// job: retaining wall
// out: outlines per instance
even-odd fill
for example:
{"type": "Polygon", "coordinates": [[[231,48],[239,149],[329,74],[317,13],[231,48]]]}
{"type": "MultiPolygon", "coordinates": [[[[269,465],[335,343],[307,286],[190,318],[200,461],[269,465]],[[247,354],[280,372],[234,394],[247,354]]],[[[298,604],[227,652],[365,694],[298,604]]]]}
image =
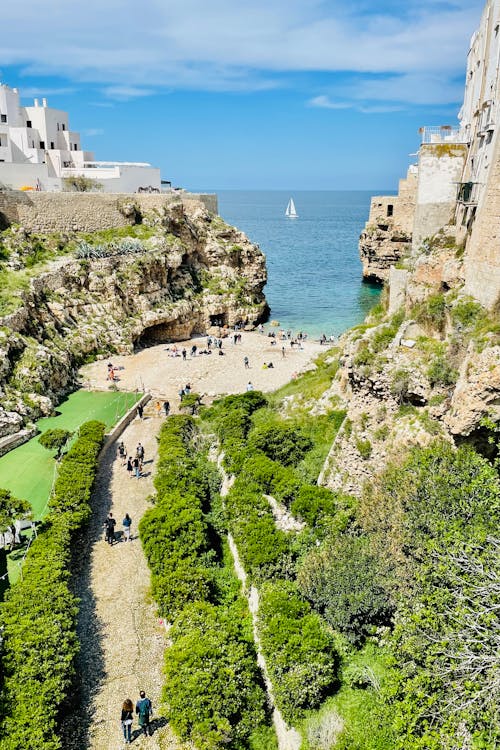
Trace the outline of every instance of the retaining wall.
{"type": "Polygon", "coordinates": [[[217,213],[218,209],[217,195],[212,194],[171,193],[167,194],[72,193],[7,191],[0,193],[0,230],[2,224],[21,224],[26,230],[36,232],[81,231],[89,232],[115,228],[135,224],[135,215],[134,206],[143,214],[177,203],[188,204],[199,200],[211,213],[217,213]]]}

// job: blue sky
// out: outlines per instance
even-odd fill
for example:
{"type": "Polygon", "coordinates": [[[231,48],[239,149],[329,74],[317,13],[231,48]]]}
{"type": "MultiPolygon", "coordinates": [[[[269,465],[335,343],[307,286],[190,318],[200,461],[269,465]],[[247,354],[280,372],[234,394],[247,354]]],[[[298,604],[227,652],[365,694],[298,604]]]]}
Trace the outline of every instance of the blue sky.
{"type": "Polygon", "coordinates": [[[461,103],[468,45],[484,6],[483,0],[381,0],[377,3],[361,0],[254,0],[250,3],[239,0],[91,0],[73,5],[64,0],[26,0],[2,7],[2,45],[0,49],[0,81],[19,88],[24,100],[47,95],[49,105],[70,111],[71,128],[81,131],[84,145],[102,160],[150,161],[161,168],[163,177],[190,189],[395,189],[418,147],[418,128],[423,125],[454,124],[461,103]]]}

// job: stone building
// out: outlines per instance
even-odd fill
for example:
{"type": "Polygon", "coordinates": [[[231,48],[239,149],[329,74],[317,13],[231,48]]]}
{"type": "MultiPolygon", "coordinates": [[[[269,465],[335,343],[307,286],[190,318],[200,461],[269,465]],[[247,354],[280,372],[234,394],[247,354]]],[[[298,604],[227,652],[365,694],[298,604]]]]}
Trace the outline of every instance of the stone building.
{"type": "Polygon", "coordinates": [[[407,180],[401,181],[397,196],[378,196],[373,198],[368,222],[360,238],[360,251],[364,278],[385,281],[396,276],[394,267],[402,257],[411,253],[418,254],[428,239],[445,227],[452,231],[458,244],[464,244],[465,292],[475,297],[483,304],[490,307],[500,299],[500,145],[497,132],[499,85],[500,33],[500,0],[487,0],[478,30],[472,36],[467,62],[464,99],[457,126],[433,126],[420,128],[421,140],[417,163],[411,166],[407,180]],[[404,231],[406,242],[397,241],[404,231]]]}
{"type": "Polygon", "coordinates": [[[44,97],[41,103],[35,98],[33,106],[21,106],[19,90],[0,83],[0,183],[12,189],[28,188],[36,190],[53,191],[61,190],[64,184],[63,179],[75,176],[82,176],[94,179],[105,192],[136,192],[140,186],[160,190],[160,170],[146,163],[100,162],[95,160],[92,152],[83,150],[79,133],[70,130],[68,112],[49,107],[44,97]]]}

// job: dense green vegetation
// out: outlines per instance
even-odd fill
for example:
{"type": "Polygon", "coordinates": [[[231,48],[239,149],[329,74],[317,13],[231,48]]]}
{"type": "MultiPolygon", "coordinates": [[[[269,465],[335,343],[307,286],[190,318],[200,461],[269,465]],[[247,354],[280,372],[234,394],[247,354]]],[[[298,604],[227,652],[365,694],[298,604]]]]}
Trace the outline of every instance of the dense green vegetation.
{"type": "Polygon", "coordinates": [[[27,555],[21,580],[9,590],[0,610],[0,620],[3,631],[3,684],[0,697],[1,711],[0,749],[35,748],[39,750],[57,750],[62,747],[58,734],[58,724],[65,706],[70,699],[78,644],[75,631],[78,601],[70,590],[71,547],[76,535],[90,517],[90,498],[105,426],[95,421],[81,425],[76,442],[62,461],[50,503],[50,511],[27,555]]]}
{"type": "Polygon", "coordinates": [[[140,525],[141,540],[152,571],[153,594],[164,617],[173,624],[170,634],[172,645],[166,652],[165,663],[166,680],[164,696],[171,725],[183,740],[192,740],[200,750],[259,748],[259,738],[265,737],[269,750],[275,747],[275,737],[269,730],[265,697],[253,642],[250,616],[233,572],[224,537],[224,520],[220,505],[218,473],[199,446],[200,435],[193,418],[188,416],[173,416],[164,424],[160,437],[158,470],[155,480],[157,494],[155,504],[144,516],[140,525]]]}
{"type": "MultiPolygon", "coordinates": [[[[500,620],[498,607],[500,484],[496,467],[468,447],[457,448],[438,440],[428,448],[414,449],[402,463],[391,465],[358,501],[314,486],[299,469],[316,446],[304,411],[283,413],[281,400],[251,393],[219,401],[203,415],[216,431],[225,453],[225,465],[237,478],[226,499],[226,517],[247,573],[261,591],[260,634],[276,699],[286,718],[296,724],[303,718],[304,748],[347,750],[453,750],[458,747],[493,750],[500,742],[498,663],[500,620]],[[287,534],[277,529],[266,495],[273,495],[307,525],[302,532],[287,534]]],[[[435,380],[447,384],[449,378],[436,359],[435,380]]],[[[466,304],[460,314],[466,322],[477,310],[466,304]]],[[[439,299],[429,312],[439,314],[439,299]]]]}

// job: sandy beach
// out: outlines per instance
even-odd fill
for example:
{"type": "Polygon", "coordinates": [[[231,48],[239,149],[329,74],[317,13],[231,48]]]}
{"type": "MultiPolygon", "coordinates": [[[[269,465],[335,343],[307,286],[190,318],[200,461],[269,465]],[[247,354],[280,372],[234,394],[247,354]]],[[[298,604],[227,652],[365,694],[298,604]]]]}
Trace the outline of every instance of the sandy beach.
{"type": "Polygon", "coordinates": [[[270,391],[277,389],[311,366],[312,360],[325,349],[318,342],[308,341],[292,347],[289,340],[282,341],[278,330],[275,346],[267,335],[256,332],[241,332],[241,343],[234,344],[232,335],[223,340],[223,357],[212,347],[212,354],[189,354],[193,345],[202,350],[206,349],[206,337],[198,337],[174,344],[162,344],[146,348],[132,355],[113,355],[110,359],[100,360],[82,367],[80,373],[83,387],[96,390],[107,389],[112,385],[107,378],[107,362],[113,363],[117,377],[116,385],[120,390],[148,392],[155,398],[169,400],[174,409],[179,403],[179,390],[190,384],[192,392],[203,394],[207,402],[220,395],[244,392],[250,381],[255,390],[270,391]],[[179,355],[184,347],[187,351],[186,361],[179,355]],[[248,357],[249,367],[245,367],[244,357],[248,357]],[[273,363],[273,368],[263,368],[268,363],[273,363]],[[176,349],[179,356],[173,356],[176,349]]]}

